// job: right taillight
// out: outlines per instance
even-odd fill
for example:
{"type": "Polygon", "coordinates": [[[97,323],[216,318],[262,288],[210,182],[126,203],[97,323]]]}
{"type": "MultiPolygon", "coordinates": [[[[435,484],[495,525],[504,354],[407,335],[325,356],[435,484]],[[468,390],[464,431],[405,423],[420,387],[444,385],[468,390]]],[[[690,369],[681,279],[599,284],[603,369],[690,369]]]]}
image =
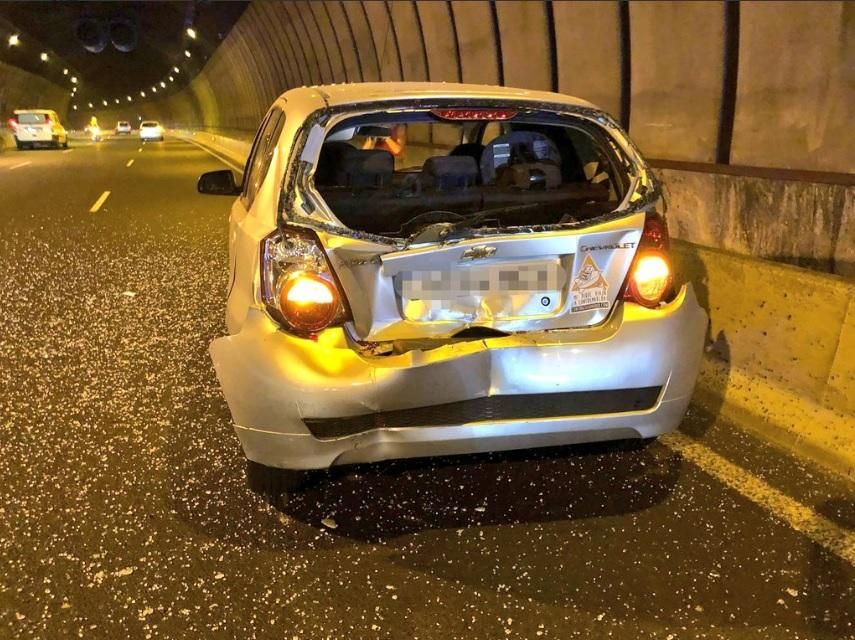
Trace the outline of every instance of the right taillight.
{"type": "Polygon", "coordinates": [[[328,327],[341,324],[350,317],[346,299],[328,262],[317,235],[309,229],[291,227],[272,233],[261,242],[261,297],[270,316],[291,333],[303,337],[311,337],[328,327]]]}
{"type": "Polygon", "coordinates": [[[636,254],[630,270],[624,294],[624,299],[648,307],[656,307],[670,294],[673,281],[673,270],[668,252],[669,246],[669,237],[666,222],[657,214],[648,214],[636,254]]]}

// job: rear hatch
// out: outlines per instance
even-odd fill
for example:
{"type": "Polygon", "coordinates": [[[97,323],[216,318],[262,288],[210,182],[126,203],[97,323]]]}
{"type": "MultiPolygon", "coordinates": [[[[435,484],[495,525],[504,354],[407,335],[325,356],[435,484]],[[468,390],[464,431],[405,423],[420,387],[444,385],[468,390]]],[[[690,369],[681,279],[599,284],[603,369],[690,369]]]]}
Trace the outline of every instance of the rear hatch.
{"type": "Polygon", "coordinates": [[[487,329],[506,333],[590,327],[606,321],[621,292],[645,226],[645,215],[637,205],[620,212],[639,196],[635,191],[645,175],[630,144],[606,130],[619,131],[609,116],[563,105],[550,110],[542,104],[502,102],[500,106],[450,103],[354,112],[312,129],[301,155],[305,167],[314,165],[302,209],[313,214],[311,222],[328,221],[319,235],[350,307],[352,335],[362,342],[456,337],[470,329],[487,329]]]}
{"type": "Polygon", "coordinates": [[[351,309],[353,334],[361,341],[375,341],[452,337],[476,326],[511,333],[515,332],[588,327],[605,321],[615,303],[631,265],[645,223],[643,212],[575,230],[520,233],[467,239],[451,244],[430,244],[398,251],[369,240],[322,234],[322,239],[351,309]]]}

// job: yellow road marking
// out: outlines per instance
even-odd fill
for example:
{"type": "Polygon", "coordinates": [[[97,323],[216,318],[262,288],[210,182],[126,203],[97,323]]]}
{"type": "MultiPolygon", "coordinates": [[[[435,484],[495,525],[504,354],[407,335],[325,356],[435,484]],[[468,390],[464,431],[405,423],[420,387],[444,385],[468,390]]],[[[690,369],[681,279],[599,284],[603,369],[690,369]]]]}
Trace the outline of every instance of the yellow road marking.
{"type": "Polygon", "coordinates": [[[105,191],[96,201],[89,210],[90,213],[96,213],[104,203],[110,195],[111,191],[105,191]]]}
{"type": "Polygon", "coordinates": [[[131,167],[133,165],[134,161],[134,159],[132,159],[127,162],[126,167],[131,167]]]}

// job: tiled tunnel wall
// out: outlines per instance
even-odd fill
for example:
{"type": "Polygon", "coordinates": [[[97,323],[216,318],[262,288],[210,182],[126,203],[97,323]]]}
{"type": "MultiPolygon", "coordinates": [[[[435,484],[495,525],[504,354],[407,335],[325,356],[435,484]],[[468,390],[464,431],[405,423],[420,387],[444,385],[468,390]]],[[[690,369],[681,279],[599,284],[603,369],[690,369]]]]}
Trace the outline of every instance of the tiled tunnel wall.
{"type": "Polygon", "coordinates": [[[723,2],[564,2],[467,0],[450,2],[398,1],[336,2],[338,1],[253,2],[191,86],[162,105],[169,120],[221,129],[253,131],[274,97],[290,87],[334,82],[405,80],[493,83],[569,93],[593,101],[623,121],[647,157],[696,162],[723,160],[729,164],[850,173],[855,171],[850,124],[855,95],[855,5],[843,2],[743,2],[735,12],[723,2]],[[733,107],[722,109],[723,96],[733,107]]]}

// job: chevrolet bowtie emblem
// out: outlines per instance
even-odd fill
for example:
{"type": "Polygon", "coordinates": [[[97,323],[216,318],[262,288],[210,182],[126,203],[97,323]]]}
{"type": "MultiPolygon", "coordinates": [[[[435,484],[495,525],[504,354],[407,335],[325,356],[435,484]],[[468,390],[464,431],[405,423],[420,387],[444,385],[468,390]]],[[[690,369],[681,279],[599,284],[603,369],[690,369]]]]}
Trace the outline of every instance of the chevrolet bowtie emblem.
{"type": "Polygon", "coordinates": [[[465,261],[483,259],[493,256],[497,250],[495,246],[485,246],[477,246],[466,249],[461,256],[460,261],[465,261]]]}

